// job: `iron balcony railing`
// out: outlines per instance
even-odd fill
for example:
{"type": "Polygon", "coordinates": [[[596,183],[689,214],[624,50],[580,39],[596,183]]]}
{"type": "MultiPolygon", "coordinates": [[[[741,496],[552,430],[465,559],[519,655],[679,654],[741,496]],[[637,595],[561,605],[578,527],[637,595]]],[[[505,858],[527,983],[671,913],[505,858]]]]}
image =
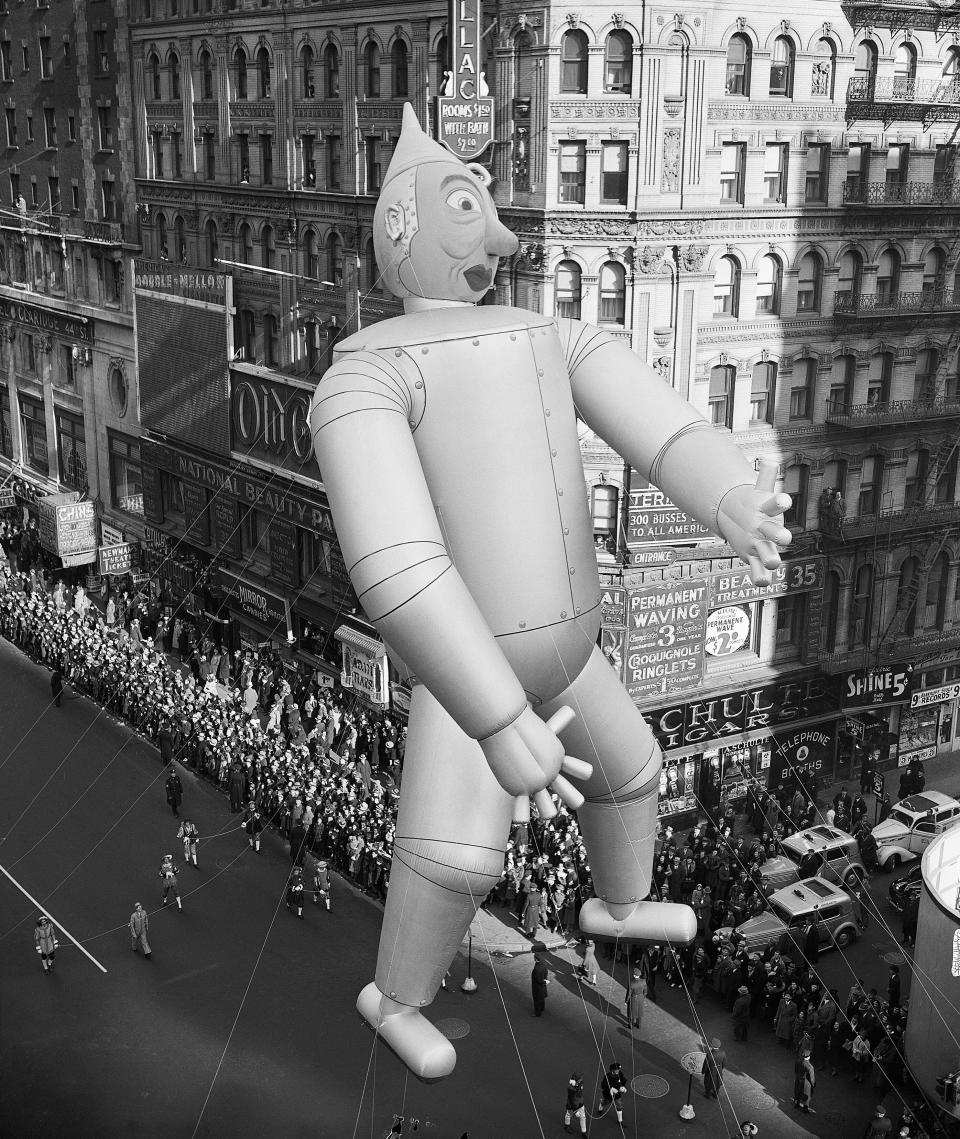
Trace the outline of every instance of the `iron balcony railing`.
{"type": "Polygon", "coordinates": [[[844,402],[832,401],[827,403],[826,422],[831,425],[847,428],[870,428],[884,424],[916,422],[921,420],[960,417],[960,398],[937,398],[927,400],[901,400],[852,405],[844,402]]]}
{"type": "Polygon", "coordinates": [[[906,27],[945,30],[957,27],[960,20],[960,6],[952,0],[841,0],[841,6],[855,28],[870,26],[900,28],[906,27]]]}
{"type": "Polygon", "coordinates": [[[906,660],[922,660],[960,645],[960,627],[941,630],[904,634],[893,643],[885,642],[881,650],[875,645],[870,651],[864,648],[846,649],[820,654],[818,662],[823,671],[830,674],[862,665],[877,656],[881,664],[906,660]]]}
{"type": "Polygon", "coordinates": [[[960,182],[955,182],[953,178],[945,178],[929,182],[864,182],[848,181],[843,184],[843,204],[873,205],[927,205],[960,204],[960,182]]]}
{"type": "Polygon", "coordinates": [[[896,103],[930,106],[960,106],[960,80],[943,78],[922,80],[900,77],[873,79],[869,77],[855,77],[848,80],[847,103],[885,104],[896,103]]]}
{"type": "Polygon", "coordinates": [[[914,531],[937,529],[954,525],[960,520],[960,504],[951,502],[938,505],[934,503],[924,506],[912,506],[839,520],[825,517],[821,523],[821,532],[825,536],[841,542],[852,542],[877,535],[898,534],[914,531]]]}
{"type": "Polygon", "coordinates": [[[935,314],[960,311],[960,290],[941,288],[933,288],[919,291],[871,294],[855,292],[840,292],[835,295],[834,315],[851,318],[863,317],[913,315],[925,313],[935,314]]]}

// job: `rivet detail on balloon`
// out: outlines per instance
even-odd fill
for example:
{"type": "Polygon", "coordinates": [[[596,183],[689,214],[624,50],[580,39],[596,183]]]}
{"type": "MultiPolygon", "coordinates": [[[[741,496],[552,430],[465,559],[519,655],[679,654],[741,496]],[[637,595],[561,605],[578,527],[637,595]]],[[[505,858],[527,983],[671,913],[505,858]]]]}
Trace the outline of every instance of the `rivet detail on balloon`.
{"type": "Polygon", "coordinates": [[[526,626],[526,622],[524,621],[520,621],[519,623],[519,627],[521,628],[525,628],[526,626]]]}
{"type": "Polygon", "coordinates": [[[553,457],[557,457],[558,453],[556,449],[551,450],[551,454],[553,457]]]}
{"type": "Polygon", "coordinates": [[[560,612],[560,615],[561,619],[565,619],[567,616],[567,610],[566,612],[565,610],[560,612]]]}
{"type": "Polygon", "coordinates": [[[545,417],[550,417],[551,413],[549,409],[545,409],[545,417]]]}
{"type": "Polygon", "coordinates": [[[476,339],[472,341],[473,346],[479,346],[480,341],[476,339]]]}
{"type": "Polygon", "coordinates": [[[427,347],[423,347],[420,352],[424,355],[425,355],[429,353],[429,349],[427,347]]]}
{"type": "Polygon", "coordinates": [[[424,385],[423,386],[423,381],[417,381],[414,386],[418,389],[422,389],[424,385]]]}
{"type": "Polygon", "coordinates": [[[402,351],[398,349],[396,350],[395,351],[395,356],[399,358],[400,357],[402,356],[402,351]]]}
{"type": "Polygon", "coordinates": [[[570,575],[574,575],[576,571],[575,567],[568,567],[570,575]]]}

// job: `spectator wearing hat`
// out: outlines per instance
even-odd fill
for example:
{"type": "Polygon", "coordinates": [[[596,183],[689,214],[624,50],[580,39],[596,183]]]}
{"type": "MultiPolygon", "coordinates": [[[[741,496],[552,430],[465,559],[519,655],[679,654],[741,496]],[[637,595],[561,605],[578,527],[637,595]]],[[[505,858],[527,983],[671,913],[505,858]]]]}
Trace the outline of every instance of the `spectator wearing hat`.
{"type": "Polygon", "coordinates": [[[742,1042],[747,1041],[751,1011],[751,998],[750,989],[745,985],[740,985],[732,1010],[733,1028],[733,1040],[742,1042]]]}
{"type": "Polygon", "coordinates": [[[886,1107],[882,1104],[878,1104],[875,1109],[873,1119],[868,1123],[863,1135],[863,1139],[883,1139],[892,1134],[893,1128],[892,1122],[887,1116],[886,1107]]]}
{"type": "Polygon", "coordinates": [[[53,925],[45,914],[41,914],[36,923],[34,933],[34,938],[36,953],[40,956],[43,970],[45,974],[51,972],[54,965],[55,953],[58,943],[53,925]]]}
{"type": "Polygon", "coordinates": [[[647,983],[638,964],[633,969],[626,996],[626,1016],[629,1024],[638,1030],[642,1029],[642,1022],[647,991],[647,983]]]}
{"type": "Polygon", "coordinates": [[[720,1039],[716,1037],[710,1040],[709,1047],[704,1041],[705,1055],[701,1069],[704,1080],[704,1089],[705,1099],[718,1098],[718,1094],[723,1085],[723,1073],[725,1068],[726,1058],[720,1039]]]}
{"type": "Polygon", "coordinates": [[[795,1062],[794,1071],[794,1093],[793,1102],[795,1106],[805,1113],[810,1113],[812,1109],[810,1103],[816,1082],[816,1077],[809,1048],[803,1048],[795,1062]]]}
{"type": "Polygon", "coordinates": [[[152,952],[147,938],[149,923],[149,919],[140,902],[136,902],[128,923],[131,939],[131,950],[136,952],[138,947],[142,948],[145,959],[150,960],[152,952]]]}

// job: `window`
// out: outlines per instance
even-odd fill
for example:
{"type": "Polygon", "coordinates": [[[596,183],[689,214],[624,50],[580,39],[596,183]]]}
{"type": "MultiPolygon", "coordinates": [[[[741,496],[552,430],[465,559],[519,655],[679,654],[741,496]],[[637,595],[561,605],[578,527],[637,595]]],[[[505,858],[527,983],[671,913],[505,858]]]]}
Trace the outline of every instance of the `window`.
{"type": "Polygon", "coordinates": [[[818,254],[809,251],[800,261],[798,274],[797,312],[817,312],[820,308],[822,277],[822,262],[818,254]]]}
{"type": "Polygon", "coordinates": [[[601,266],[599,277],[599,323],[610,323],[623,326],[625,322],[625,269],[619,262],[608,261],[601,266]]]}
{"type": "Polygon", "coordinates": [[[363,259],[365,287],[368,293],[382,292],[380,285],[381,281],[379,268],[377,262],[374,242],[370,240],[366,245],[363,259]]]}
{"type": "Polygon", "coordinates": [[[22,444],[26,462],[33,469],[45,475],[49,475],[49,461],[44,410],[42,403],[20,396],[20,420],[22,444]]]}
{"type": "Polygon", "coordinates": [[[812,415],[817,363],[813,358],[803,358],[795,362],[794,371],[790,395],[790,403],[789,416],[791,420],[804,419],[811,419],[812,415]]]}
{"type": "Polygon", "coordinates": [[[173,177],[178,179],[182,177],[183,169],[183,157],[182,136],[178,131],[174,131],[171,136],[171,150],[173,161],[173,177]]]}
{"type": "Polygon", "coordinates": [[[842,499],[847,498],[847,488],[848,466],[846,459],[836,459],[824,464],[823,483],[824,489],[828,488],[840,494],[842,499]]]}
{"type": "Polygon", "coordinates": [[[114,138],[112,108],[108,106],[98,106],[97,114],[100,150],[112,150],[114,146],[114,138]]]}
{"type": "Polygon", "coordinates": [[[87,488],[87,461],[83,419],[57,411],[56,416],[56,429],[59,458],[59,477],[61,482],[75,489],[83,491],[87,488]]]}
{"type": "Polygon", "coordinates": [[[256,57],[258,80],[258,87],[259,99],[271,99],[271,70],[270,57],[266,47],[261,47],[258,51],[256,57]]]}
{"type": "Polygon", "coordinates": [[[935,194],[938,189],[943,189],[943,182],[952,184],[955,173],[957,147],[953,144],[942,144],[936,146],[935,153],[934,168],[935,194]]]}
{"type": "MultiPolygon", "coordinates": [[[[776,647],[790,646],[799,650],[803,642],[806,630],[807,602],[807,594],[788,594],[777,599],[776,628],[776,647]]],[[[844,851],[840,851],[841,857],[844,851]]]]}
{"type": "Polygon", "coordinates": [[[379,46],[372,41],[365,47],[364,58],[366,77],[366,94],[368,98],[380,98],[380,65],[381,55],[379,46]]]}
{"type": "Polygon", "coordinates": [[[809,203],[827,203],[828,189],[830,150],[830,144],[812,144],[808,146],[805,180],[805,201],[809,203]]]}
{"type": "Polygon", "coordinates": [[[758,268],[756,292],[756,315],[778,315],[780,311],[780,303],[782,292],[782,266],[778,256],[769,253],[761,258],[758,268]]]}
{"type": "Polygon", "coordinates": [[[617,30],[608,35],[605,46],[604,90],[607,93],[617,93],[630,94],[632,85],[632,40],[628,32],[617,30]]]}
{"type": "Polygon", "coordinates": [[[279,347],[280,343],[279,328],[279,323],[275,315],[271,313],[265,313],[263,319],[264,355],[266,364],[271,367],[276,367],[279,363],[279,347]]]}
{"type": "Polygon", "coordinates": [[[837,290],[835,296],[836,302],[851,307],[854,299],[861,293],[863,258],[857,250],[848,250],[841,256],[838,268],[837,290]]]}
{"type": "Polygon", "coordinates": [[[206,180],[213,181],[216,179],[216,155],[215,136],[208,132],[203,134],[204,167],[206,180]]]}
{"type": "Polygon", "coordinates": [[[739,307],[740,268],[736,259],[730,256],[724,256],[719,259],[714,279],[714,301],[713,316],[725,318],[737,316],[739,307]]]}
{"type": "Polygon", "coordinates": [[[774,43],[771,64],[769,92],[771,96],[792,97],[793,91],[795,51],[792,41],[787,36],[779,36],[774,43]]]}
{"type": "Polygon", "coordinates": [[[841,582],[839,574],[835,571],[830,571],[826,574],[824,586],[821,627],[822,645],[825,652],[831,653],[835,651],[837,646],[837,635],[839,623],[839,609],[841,582]]]}
{"type": "Polygon", "coordinates": [[[174,516],[182,518],[184,513],[183,490],[182,481],[176,476],[162,469],[159,473],[161,505],[161,510],[164,517],[174,516]]]}
{"type": "Polygon", "coordinates": [[[53,78],[53,67],[51,41],[50,36],[40,36],[39,41],[40,64],[41,70],[41,77],[45,79],[53,78]]]}
{"type": "Polygon", "coordinates": [[[171,100],[179,100],[181,96],[180,67],[179,57],[175,53],[171,53],[169,60],[169,78],[170,96],[171,100]]]}
{"type": "Polygon", "coordinates": [[[944,285],[944,269],[945,259],[943,251],[934,245],[925,255],[923,265],[922,288],[923,299],[930,302],[937,294],[942,293],[944,285]]]}
{"type": "Polygon", "coordinates": [[[71,68],[73,63],[72,50],[72,45],[69,39],[64,38],[62,46],[63,48],[63,65],[67,68],[71,68]]]}
{"type": "Polygon", "coordinates": [[[871,40],[865,40],[858,45],[855,53],[854,66],[854,77],[851,94],[861,98],[872,99],[876,80],[878,53],[876,45],[871,40]]]}
{"type": "Polygon", "coordinates": [[[381,183],[381,167],[378,158],[378,141],[376,137],[369,137],[364,140],[365,152],[365,177],[367,194],[375,194],[379,192],[381,183]]]}
{"type": "Polygon", "coordinates": [[[733,421],[736,368],[732,365],[719,365],[711,368],[708,400],[710,421],[713,425],[726,427],[732,429],[733,421]]]}
{"type": "Polygon", "coordinates": [[[17,148],[19,144],[18,139],[18,130],[16,116],[16,112],[14,108],[5,108],[6,135],[8,148],[17,148]]]}
{"type": "Polygon", "coordinates": [[[22,45],[22,72],[25,73],[29,72],[30,63],[29,62],[29,49],[27,45],[22,45]]]}
{"type": "Polygon", "coordinates": [[[9,397],[5,386],[0,391],[0,454],[12,459],[13,453],[12,430],[9,397]]]}
{"type": "Polygon", "coordinates": [[[870,155],[870,144],[860,143],[849,143],[846,177],[844,188],[844,201],[853,202],[862,202],[866,200],[866,189],[869,171],[870,155]]]}
{"type": "Polygon", "coordinates": [[[565,33],[561,42],[561,59],[560,94],[586,94],[588,74],[588,47],[586,34],[579,30],[572,30],[565,33]]]}
{"type": "Polygon", "coordinates": [[[339,53],[335,45],[331,43],[325,48],[324,55],[325,89],[327,98],[339,98],[339,53]]]}
{"type": "Polygon", "coordinates": [[[248,99],[247,57],[246,53],[241,46],[235,53],[236,85],[236,99],[248,99]]]}
{"type": "Polygon", "coordinates": [[[726,78],[725,91],[726,95],[741,96],[750,96],[750,81],[752,54],[752,49],[749,41],[744,35],[736,34],[729,41],[726,59],[726,78]]]}
{"type": "MultiPolygon", "coordinates": [[[[50,107],[44,107],[44,120],[45,146],[48,148],[56,148],[58,144],[56,116],[55,108],[50,107]]],[[[98,108],[99,112],[106,108],[98,108]]]]}
{"type": "Polygon", "coordinates": [[[252,507],[246,511],[241,520],[240,530],[241,552],[246,557],[258,556],[265,558],[269,556],[269,535],[271,516],[265,512],[252,507]]]}
{"type": "Polygon", "coordinates": [[[2,72],[2,79],[8,82],[12,82],[14,77],[13,75],[11,57],[11,45],[10,41],[5,39],[0,44],[0,72],[2,72]]]}
{"type": "Polygon", "coordinates": [[[33,116],[32,111],[26,111],[26,140],[32,143],[35,139],[34,133],[33,116]]]}
{"type": "Polygon", "coordinates": [[[903,201],[908,174],[909,154],[909,144],[891,144],[888,149],[886,159],[885,177],[886,191],[886,201],[890,202],[903,201]]]}
{"type": "Polygon", "coordinates": [[[603,142],[601,152],[601,203],[626,206],[628,198],[628,145],[624,142],[603,142]]]}
{"type": "Polygon", "coordinates": [[[874,572],[872,565],[864,564],[858,569],[854,582],[852,611],[848,634],[848,648],[862,648],[865,644],[869,649],[872,619],[874,572]]]}
{"type": "Polygon", "coordinates": [[[950,504],[954,502],[956,497],[956,491],[958,450],[955,446],[948,458],[942,461],[938,467],[935,491],[935,501],[939,504],[950,504]]]}
{"type": "Polygon", "coordinates": [[[216,266],[219,256],[218,230],[215,222],[211,219],[206,222],[205,230],[207,263],[208,267],[212,268],[216,266]]]}
{"type": "Polygon", "coordinates": [[[187,263],[186,235],[184,218],[178,214],[175,218],[174,224],[175,238],[175,252],[178,260],[182,263],[187,263]]]}
{"type": "Polygon", "coordinates": [[[889,404],[892,381],[894,358],[893,354],[889,352],[879,352],[872,358],[868,377],[867,400],[868,406],[873,407],[889,404]]]}
{"type": "Polygon", "coordinates": [[[269,134],[260,134],[261,177],[263,185],[272,185],[273,181],[273,157],[272,136],[269,134]]]}
{"type": "Polygon", "coordinates": [[[252,264],[253,250],[253,244],[252,229],[249,223],[244,222],[239,226],[238,239],[238,250],[239,258],[243,264],[252,264]]]}
{"type": "Polygon", "coordinates": [[[834,77],[836,69],[836,51],[832,41],[822,37],[816,44],[811,83],[811,95],[815,97],[833,97],[834,91],[834,77]]]}
{"type": "Polygon", "coordinates": [[[917,448],[908,455],[906,468],[904,506],[908,510],[923,503],[925,495],[925,489],[930,470],[930,451],[926,448],[917,448]]]}
{"type": "Polygon", "coordinates": [[[884,467],[883,456],[873,455],[865,458],[862,466],[858,504],[858,517],[871,516],[877,513],[880,507],[884,467]]]}
{"type": "Polygon", "coordinates": [[[617,487],[606,483],[591,486],[590,493],[591,514],[593,521],[593,530],[595,539],[608,540],[615,540],[618,527],[619,513],[619,496],[617,487]]]}
{"type": "Polygon", "coordinates": [[[72,344],[60,343],[60,362],[61,366],[59,379],[61,383],[69,387],[75,387],[74,352],[75,348],[72,344]]]}
{"type": "Polygon", "coordinates": [[[320,362],[319,329],[316,320],[308,319],[304,324],[304,341],[307,363],[307,375],[313,373],[320,362]]]}
{"type": "Polygon", "coordinates": [[[161,70],[159,56],[152,52],[148,59],[147,63],[150,79],[150,83],[151,97],[153,101],[158,101],[162,99],[161,80],[161,70]]]}
{"type": "Polygon", "coordinates": [[[751,385],[751,399],[750,420],[751,424],[774,424],[777,364],[769,361],[761,361],[754,364],[751,385]]]}
{"type": "Polygon", "coordinates": [[[394,42],[391,52],[392,91],[395,98],[407,98],[409,93],[408,47],[405,41],[399,39],[394,42]]]}
{"type": "Polygon", "coordinates": [[[857,361],[854,355],[840,355],[834,358],[830,380],[830,385],[827,410],[829,414],[845,414],[852,403],[857,361]]]}
{"type": "Polygon", "coordinates": [[[249,158],[249,138],[246,133],[238,135],[238,153],[240,169],[240,180],[241,184],[248,184],[250,175],[249,158]]]}
{"type": "Polygon", "coordinates": [[[795,464],[788,467],[784,473],[783,490],[791,496],[792,501],[790,509],[784,513],[785,526],[804,529],[806,525],[808,481],[809,469],[806,465],[795,464]]]}
{"type": "Polygon", "coordinates": [[[337,233],[331,232],[328,237],[326,246],[327,254],[327,280],[337,285],[343,285],[343,247],[341,239],[337,233]]]}
{"type": "Polygon", "coordinates": [[[316,174],[315,141],[313,135],[304,135],[301,144],[303,179],[303,187],[312,188],[316,186],[316,174]]]}
{"type": "Polygon", "coordinates": [[[911,44],[903,43],[897,48],[894,59],[893,97],[897,99],[912,100],[915,93],[915,83],[917,60],[917,53],[911,44]]]}
{"type": "Polygon", "coordinates": [[[899,293],[900,257],[896,250],[886,249],[879,259],[877,275],[877,306],[889,306],[894,304],[899,293]]]}
{"type": "Polygon", "coordinates": [[[261,263],[264,268],[270,268],[274,267],[275,255],[275,237],[273,227],[269,224],[265,224],[262,228],[260,237],[261,253],[261,263]]]}
{"type": "Polygon", "coordinates": [[[559,263],[556,272],[555,297],[555,315],[564,318],[579,320],[581,316],[581,271],[579,266],[575,261],[566,260],[559,263]]]}
{"type": "Polygon", "coordinates": [[[69,141],[73,142],[77,140],[76,127],[76,122],[75,113],[72,111],[68,111],[67,115],[68,123],[68,137],[69,141]]]}
{"type": "Polygon", "coordinates": [[[112,221],[116,220],[116,209],[115,186],[113,179],[109,177],[103,177],[101,185],[102,219],[106,221],[112,221]]]}
{"type": "MultiPolygon", "coordinates": [[[[47,178],[48,184],[48,201],[50,209],[54,213],[59,213],[61,208],[59,180],[57,176],[52,175],[47,178]]],[[[62,258],[62,253],[58,250],[54,251],[62,258]]]]}
{"type": "Polygon", "coordinates": [[[562,204],[583,204],[585,199],[586,142],[582,141],[561,141],[559,158],[560,168],[560,176],[558,200],[562,204]]]}
{"type": "Polygon", "coordinates": [[[250,310],[238,310],[237,321],[235,328],[235,346],[238,358],[253,362],[257,361],[256,330],[255,314],[250,310]]]}
{"type": "Polygon", "coordinates": [[[789,155],[789,143],[767,143],[765,149],[765,202],[769,203],[786,204],[787,198],[787,179],[789,155]]]}
{"type": "Polygon", "coordinates": [[[98,72],[101,74],[107,74],[110,69],[110,58],[108,48],[108,41],[106,29],[96,29],[94,36],[95,52],[98,72]]]}
{"type": "Polygon", "coordinates": [[[213,67],[211,53],[205,49],[200,52],[199,61],[201,73],[201,98],[208,101],[214,99],[213,78],[213,67]]]}
{"type": "Polygon", "coordinates": [[[720,197],[722,201],[743,204],[744,198],[744,176],[746,156],[746,144],[737,142],[724,142],[721,148],[720,197]]]}
{"type": "Polygon", "coordinates": [[[341,139],[337,136],[328,136],[327,143],[327,158],[328,162],[327,175],[327,189],[337,191],[341,189],[341,139]]]}

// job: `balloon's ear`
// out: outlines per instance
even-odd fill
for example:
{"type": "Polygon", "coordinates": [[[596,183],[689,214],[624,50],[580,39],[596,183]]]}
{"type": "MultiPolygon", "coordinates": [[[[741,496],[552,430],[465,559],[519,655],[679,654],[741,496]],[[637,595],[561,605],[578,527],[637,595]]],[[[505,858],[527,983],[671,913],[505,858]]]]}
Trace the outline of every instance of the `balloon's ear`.
{"type": "Polygon", "coordinates": [[[406,221],[403,209],[399,204],[391,204],[385,208],[383,221],[385,232],[392,241],[399,241],[406,233],[406,221]]]}

